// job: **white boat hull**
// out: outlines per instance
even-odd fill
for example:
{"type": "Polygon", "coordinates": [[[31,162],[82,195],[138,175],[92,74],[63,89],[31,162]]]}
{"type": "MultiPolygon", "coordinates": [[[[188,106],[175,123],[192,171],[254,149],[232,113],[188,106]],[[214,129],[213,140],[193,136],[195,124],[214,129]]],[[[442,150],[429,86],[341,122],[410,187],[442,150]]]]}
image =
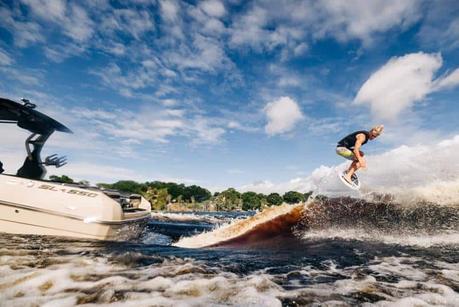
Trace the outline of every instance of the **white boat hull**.
{"type": "Polygon", "coordinates": [[[143,204],[144,208],[124,212],[120,205],[101,191],[84,189],[43,181],[26,179],[13,176],[0,175],[0,232],[23,234],[62,236],[102,240],[128,240],[139,236],[144,229],[150,217],[150,209],[143,204]]]}

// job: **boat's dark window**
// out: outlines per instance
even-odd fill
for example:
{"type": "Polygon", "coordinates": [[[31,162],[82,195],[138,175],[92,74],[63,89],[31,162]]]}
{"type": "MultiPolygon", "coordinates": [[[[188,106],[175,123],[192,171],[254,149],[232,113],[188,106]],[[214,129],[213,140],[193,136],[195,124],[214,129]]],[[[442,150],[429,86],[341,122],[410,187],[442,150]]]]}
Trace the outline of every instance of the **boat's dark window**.
{"type": "Polygon", "coordinates": [[[4,172],[3,165],[1,161],[0,162],[0,174],[4,172]]]}

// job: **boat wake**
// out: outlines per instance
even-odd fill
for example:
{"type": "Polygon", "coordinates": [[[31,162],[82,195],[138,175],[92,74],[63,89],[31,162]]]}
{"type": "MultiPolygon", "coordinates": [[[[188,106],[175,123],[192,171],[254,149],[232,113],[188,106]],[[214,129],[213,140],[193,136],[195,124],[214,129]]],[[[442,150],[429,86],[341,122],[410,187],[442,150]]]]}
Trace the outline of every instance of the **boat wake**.
{"type": "Polygon", "coordinates": [[[267,240],[272,237],[283,234],[290,233],[293,226],[297,225],[301,220],[304,210],[304,204],[294,206],[288,205],[283,205],[276,207],[269,208],[253,216],[243,220],[237,220],[231,223],[223,225],[212,231],[199,234],[195,236],[182,238],[175,245],[179,247],[193,248],[210,247],[229,245],[234,245],[249,244],[267,240]]]}
{"type": "Polygon", "coordinates": [[[422,201],[417,203],[406,204],[394,203],[386,196],[379,196],[373,201],[346,197],[327,198],[325,197],[317,198],[305,204],[293,205],[285,205],[269,208],[249,218],[221,226],[211,231],[190,237],[181,238],[175,245],[181,247],[190,248],[213,247],[232,247],[236,246],[253,247],[269,247],[273,244],[280,244],[278,238],[294,238],[300,240],[310,240],[328,238],[337,238],[351,240],[378,241],[391,244],[429,246],[440,244],[459,244],[459,211],[457,205],[441,205],[422,201]]]}

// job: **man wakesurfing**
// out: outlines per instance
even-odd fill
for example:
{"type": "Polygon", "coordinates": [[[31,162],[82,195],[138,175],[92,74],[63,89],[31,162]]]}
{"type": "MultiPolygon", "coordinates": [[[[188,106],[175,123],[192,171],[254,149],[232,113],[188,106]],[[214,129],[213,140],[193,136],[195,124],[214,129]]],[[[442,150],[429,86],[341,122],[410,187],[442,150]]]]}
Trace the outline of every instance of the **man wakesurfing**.
{"type": "Polygon", "coordinates": [[[366,162],[364,157],[364,153],[360,150],[361,146],[365,144],[370,140],[377,138],[383,131],[384,127],[383,125],[379,125],[374,127],[369,131],[362,130],[354,132],[348,135],[342,139],[338,142],[336,150],[337,154],[349,160],[353,161],[349,167],[344,173],[343,177],[349,184],[353,184],[352,178],[356,171],[362,168],[366,168],[366,162]]]}

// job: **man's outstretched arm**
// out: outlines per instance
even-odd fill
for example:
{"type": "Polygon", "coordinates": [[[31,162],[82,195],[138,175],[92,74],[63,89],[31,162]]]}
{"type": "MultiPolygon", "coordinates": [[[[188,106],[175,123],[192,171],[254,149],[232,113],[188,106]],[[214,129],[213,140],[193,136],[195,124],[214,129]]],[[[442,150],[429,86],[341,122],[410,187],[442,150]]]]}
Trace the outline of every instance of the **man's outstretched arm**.
{"type": "Polygon", "coordinates": [[[355,156],[360,164],[359,167],[365,168],[366,167],[366,163],[362,156],[360,152],[360,149],[363,143],[366,139],[366,137],[365,135],[361,133],[356,136],[356,142],[353,151],[355,156]]]}

